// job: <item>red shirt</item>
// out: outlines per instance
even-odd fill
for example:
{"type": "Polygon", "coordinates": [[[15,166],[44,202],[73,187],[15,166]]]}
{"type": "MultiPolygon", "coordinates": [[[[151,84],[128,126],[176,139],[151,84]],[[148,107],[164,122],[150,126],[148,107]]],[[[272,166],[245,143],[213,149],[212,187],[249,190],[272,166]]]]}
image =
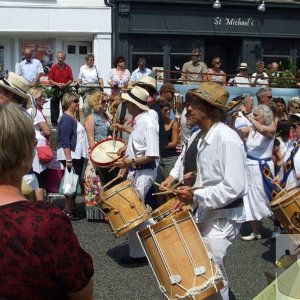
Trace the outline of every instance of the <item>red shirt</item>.
{"type": "Polygon", "coordinates": [[[69,219],[63,213],[60,209],[49,203],[45,202],[37,202],[22,201],[0,206],[0,298],[19,300],[57,300],[68,299],[67,292],[78,292],[85,287],[93,275],[93,265],[91,256],[83,250],[80,246],[69,219]]]}
{"type": "Polygon", "coordinates": [[[66,83],[70,80],[74,81],[73,80],[73,76],[72,71],[69,65],[65,64],[63,68],[61,70],[60,67],[58,64],[56,64],[52,66],[49,72],[48,78],[56,82],[61,83],[66,83]]]}

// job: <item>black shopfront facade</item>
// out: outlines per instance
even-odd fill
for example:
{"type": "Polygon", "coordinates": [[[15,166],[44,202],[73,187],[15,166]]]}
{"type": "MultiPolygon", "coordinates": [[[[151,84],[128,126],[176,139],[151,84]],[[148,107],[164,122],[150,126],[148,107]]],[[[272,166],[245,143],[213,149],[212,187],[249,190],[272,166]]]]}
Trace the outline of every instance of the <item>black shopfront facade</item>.
{"type": "MultiPolygon", "coordinates": [[[[300,69],[300,5],[289,3],[266,3],[266,12],[257,11],[257,1],[221,1],[222,5],[221,9],[213,9],[211,1],[172,1],[162,0],[158,1],[152,0],[143,1],[131,0],[125,1],[115,0],[113,5],[113,56],[122,55],[126,58],[127,69],[134,70],[137,66],[138,57],[146,57],[148,67],[162,67],[166,70],[177,71],[181,69],[184,62],[189,61],[192,48],[200,48],[202,52],[202,60],[210,67],[212,57],[219,56],[223,61],[223,70],[229,74],[234,74],[240,62],[247,62],[251,73],[255,70],[255,62],[261,59],[267,64],[273,61],[281,61],[285,64],[290,57],[293,63],[300,69]]],[[[175,79],[181,75],[166,72],[165,77],[175,79]]]]}

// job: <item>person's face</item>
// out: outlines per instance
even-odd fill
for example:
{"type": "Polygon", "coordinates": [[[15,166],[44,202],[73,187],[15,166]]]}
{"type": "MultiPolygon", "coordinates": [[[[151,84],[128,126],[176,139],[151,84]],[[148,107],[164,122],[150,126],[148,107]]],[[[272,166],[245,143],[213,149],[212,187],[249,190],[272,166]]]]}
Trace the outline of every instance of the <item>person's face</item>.
{"type": "Polygon", "coordinates": [[[170,108],[168,107],[163,107],[162,110],[163,117],[168,118],[170,117],[170,108]]]}
{"type": "Polygon", "coordinates": [[[146,64],[145,60],[143,60],[139,61],[139,65],[138,63],[139,69],[144,70],[146,66],[146,64]]]}
{"type": "Polygon", "coordinates": [[[286,107],[283,103],[279,102],[276,102],[277,108],[279,113],[281,113],[285,112],[286,108],[286,107]]]}
{"type": "Polygon", "coordinates": [[[90,68],[93,67],[95,59],[94,58],[90,58],[87,60],[87,64],[90,68]]]}
{"type": "Polygon", "coordinates": [[[204,127],[208,120],[206,107],[204,102],[200,100],[194,100],[187,110],[188,110],[187,114],[189,117],[192,124],[195,124],[202,128],[204,127]]]}
{"type": "Polygon", "coordinates": [[[272,70],[273,72],[277,72],[279,68],[278,64],[276,63],[272,63],[272,70]]]}
{"type": "Polygon", "coordinates": [[[126,101],[126,104],[129,115],[130,113],[134,118],[135,116],[135,106],[132,102],[128,101],[126,101]]]}
{"type": "Polygon", "coordinates": [[[295,133],[298,138],[300,137],[300,122],[294,122],[291,124],[291,128],[295,133]]]}
{"type": "Polygon", "coordinates": [[[45,97],[46,96],[42,95],[40,97],[36,99],[36,101],[38,108],[43,108],[43,106],[45,102],[45,97]]]}
{"type": "Polygon", "coordinates": [[[121,59],[120,59],[117,65],[117,66],[121,68],[125,68],[125,61],[121,59]]]}
{"type": "Polygon", "coordinates": [[[240,73],[243,75],[247,75],[247,69],[240,69],[240,73]]]}
{"type": "Polygon", "coordinates": [[[250,113],[253,109],[254,104],[252,96],[249,100],[248,98],[244,105],[246,109],[247,113],[250,113]]]}
{"type": "Polygon", "coordinates": [[[264,68],[264,64],[259,64],[261,65],[258,65],[256,69],[257,73],[261,74],[262,72],[263,74],[264,68]]]}
{"type": "Polygon", "coordinates": [[[272,92],[270,91],[271,92],[267,92],[262,95],[260,99],[260,104],[270,105],[272,102],[272,92]]]}
{"type": "Polygon", "coordinates": [[[63,65],[65,60],[65,55],[61,53],[60,52],[57,56],[57,60],[59,65],[63,65]]]}
{"type": "Polygon", "coordinates": [[[300,111],[300,105],[297,103],[292,103],[290,107],[290,113],[299,113],[300,111]]]}
{"type": "Polygon", "coordinates": [[[192,55],[192,62],[195,64],[199,62],[201,55],[199,52],[193,52],[192,55]]]}
{"type": "Polygon", "coordinates": [[[71,109],[72,111],[76,111],[79,110],[79,99],[74,99],[72,103],[71,104],[71,109]]]}
{"type": "Polygon", "coordinates": [[[25,50],[24,52],[24,56],[27,62],[30,62],[32,57],[32,51],[30,50],[25,50]]]}
{"type": "Polygon", "coordinates": [[[109,99],[107,96],[103,98],[101,102],[102,109],[105,111],[107,110],[109,103],[109,99]]]}
{"type": "Polygon", "coordinates": [[[253,112],[253,119],[260,123],[260,124],[264,125],[265,123],[265,119],[261,112],[259,111],[255,111],[257,112],[253,112]]]}
{"type": "Polygon", "coordinates": [[[220,59],[216,59],[213,64],[214,67],[218,69],[222,68],[221,67],[221,65],[222,63],[220,59]]]}
{"type": "Polygon", "coordinates": [[[0,87],[0,103],[2,104],[10,102],[12,99],[12,95],[13,97],[12,93],[11,93],[4,88],[2,87],[0,87]]]}

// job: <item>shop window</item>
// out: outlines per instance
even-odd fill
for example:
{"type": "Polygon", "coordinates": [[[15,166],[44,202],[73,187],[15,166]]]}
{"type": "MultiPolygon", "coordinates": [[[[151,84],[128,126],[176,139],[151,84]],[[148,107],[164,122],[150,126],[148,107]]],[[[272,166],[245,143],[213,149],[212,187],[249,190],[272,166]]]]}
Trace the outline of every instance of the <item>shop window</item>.
{"type": "Polygon", "coordinates": [[[150,38],[148,39],[135,39],[132,43],[132,49],[133,53],[136,52],[142,52],[146,53],[150,51],[153,52],[162,52],[163,50],[162,44],[161,44],[159,40],[155,40],[150,38]]]}
{"type": "Polygon", "coordinates": [[[293,45],[291,41],[287,40],[269,39],[264,39],[266,40],[262,40],[262,44],[263,54],[265,56],[270,56],[274,55],[281,56],[288,56],[291,54],[291,50],[293,47],[293,45]]]}
{"type": "Polygon", "coordinates": [[[79,46],[79,54],[81,54],[86,55],[88,51],[87,50],[87,46],[79,46]]]}
{"type": "Polygon", "coordinates": [[[68,45],[67,50],[68,48],[68,54],[76,54],[76,46],[74,45],[68,45]]]}

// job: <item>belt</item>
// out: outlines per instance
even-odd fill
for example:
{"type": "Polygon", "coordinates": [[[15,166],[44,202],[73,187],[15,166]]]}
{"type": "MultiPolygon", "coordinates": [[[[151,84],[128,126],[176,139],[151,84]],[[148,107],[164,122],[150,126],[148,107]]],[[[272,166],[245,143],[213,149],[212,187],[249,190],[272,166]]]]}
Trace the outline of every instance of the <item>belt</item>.
{"type": "Polygon", "coordinates": [[[243,205],[243,198],[239,198],[235,200],[231,203],[221,208],[218,209],[227,209],[239,207],[243,205]]]}
{"type": "Polygon", "coordinates": [[[146,164],[142,165],[141,165],[134,167],[129,167],[129,171],[133,171],[147,169],[152,169],[152,170],[156,168],[156,164],[155,161],[152,161],[146,164]]]}
{"type": "Polygon", "coordinates": [[[248,154],[247,153],[247,158],[251,160],[255,160],[260,162],[267,161],[271,161],[272,158],[270,157],[261,159],[257,158],[254,157],[248,154]]]}

